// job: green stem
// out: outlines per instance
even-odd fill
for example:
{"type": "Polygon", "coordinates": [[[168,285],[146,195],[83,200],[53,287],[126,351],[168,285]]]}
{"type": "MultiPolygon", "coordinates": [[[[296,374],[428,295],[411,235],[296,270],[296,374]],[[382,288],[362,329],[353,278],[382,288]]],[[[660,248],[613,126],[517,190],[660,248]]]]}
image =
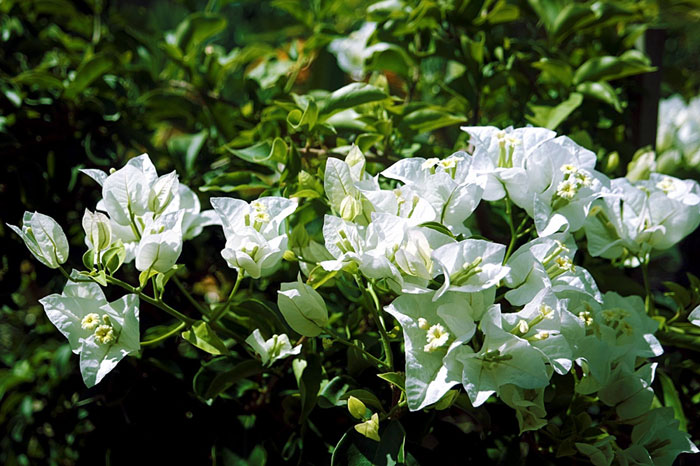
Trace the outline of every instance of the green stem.
{"type": "Polygon", "coordinates": [[[390,340],[384,324],[379,314],[381,307],[377,296],[370,282],[368,282],[367,287],[364,287],[359,276],[355,276],[356,281],[365,296],[368,296],[367,300],[369,301],[367,307],[374,320],[380,335],[386,359],[386,365],[393,371],[393,355],[390,344],[390,340]]]}
{"type": "Polygon", "coordinates": [[[162,335],[151,340],[144,341],[139,344],[142,346],[146,346],[153,345],[170,337],[178,333],[186,327],[186,325],[184,322],[180,322],[179,324],[169,331],[162,335]]]}
{"type": "Polygon", "coordinates": [[[189,293],[182,283],[177,277],[173,275],[172,280],[176,285],[180,291],[193,306],[203,315],[207,315],[208,311],[195,300],[193,296],[189,293]]]}
{"type": "Polygon", "coordinates": [[[648,270],[649,256],[647,255],[642,262],[642,272],[645,290],[645,309],[648,315],[652,316],[656,314],[656,310],[654,304],[653,295],[652,295],[649,277],[648,270]]]}
{"type": "Polygon", "coordinates": [[[187,328],[191,327],[196,321],[196,320],[186,316],[168,305],[160,299],[156,299],[147,295],[138,289],[132,286],[127,283],[113,277],[107,276],[106,278],[108,283],[111,284],[116,285],[132,293],[136,294],[144,301],[164,311],[174,317],[183,322],[187,328]]]}
{"type": "Polygon", "coordinates": [[[222,306],[212,317],[209,321],[210,324],[216,323],[228,309],[233,299],[236,294],[243,279],[245,275],[243,271],[237,270],[237,277],[236,281],[226,302],[222,306]]]}
{"type": "Polygon", "coordinates": [[[514,227],[513,222],[512,211],[510,202],[508,197],[504,197],[507,217],[507,222],[510,230],[511,238],[508,246],[503,260],[503,265],[507,262],[512,252],[514,247],[517,240],[517,234],[514,227]]]}
{"type": "Polygon", "coordinates": [[[330,334],[332,340],[350,348],[352,348],[360,352],[380,367],[388,369],[392,369],[386,363],[373,355],[366,350],[350,341],[344,339],[333,334],[330,334]]]}

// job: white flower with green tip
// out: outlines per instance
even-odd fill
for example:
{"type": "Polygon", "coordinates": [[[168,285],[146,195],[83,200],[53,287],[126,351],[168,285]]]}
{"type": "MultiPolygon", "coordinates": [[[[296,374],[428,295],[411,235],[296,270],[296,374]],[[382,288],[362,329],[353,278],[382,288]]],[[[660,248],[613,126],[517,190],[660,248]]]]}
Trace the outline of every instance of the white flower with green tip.
{"type": "Polygon", "coordinates": [[[21,228],[13,225],[7,224],[10,228],[20,236],[29,250],[41,263],[50,268],[56,269],[67,260],[69,251],[69,246],[67,238],[60,225],[52,217],[36,212],[25,212],[24,214],[21,228]]]}
{"type": "Polygon", "coordinates": [[[250,345],[258,356],[260,356],[263,366],[271,366],[275,361],[280,360],[293,355],[298,355],[301,350],[301,345],[292,347],[289,338],[286,334],[277,335],[277,333],[267,340],[264,339],[259,329],[255,329],[245,341],[250,345]]]}
{"type": "Polygon", "coordinates": [[[436,249],[433,253],[433,259],[439,263],[445,278],[442,286],[435,295],[437,299],[447,291],[474,292],[484,290],[497,285],[502,278],[508,273],[510,267],[502,265],[506,249],[504,245],[483,240],[468,239],[455,243],[447,244],[436,249]]]}
{"type": "Polygon", "coordinates": [[[400,296],[383,309],[396,318],[403,330],[406,361],[406,393],[409,410],[415,411],[437,402],[455,385],[461,382],[462,368],[455,355],[472,351],[467,344],[475,333],[476,325],[472,316],[483,311],[474,311],[465,295],[458,293],[448,293],[433,302],[433,294],[406,294],[400,296]]]}
{"type": "MultiPolygon", "coordinates": [[[[89,387],[96,385],[110,372],[123,357],[140,349],[139,334],[139,297],[134,294],[126,295],[115,301],[108,303],[99,285],[95,283],[77,283],[69,281],[66,285],[62,294],[53,294],[45,297],[40,300],[49,319],[68,340],[73,352],[80,355],[80,368],[85,384],[89,387]]],[[[71,277],[80,280],[80,275],[73,270],[71,277]]]]}

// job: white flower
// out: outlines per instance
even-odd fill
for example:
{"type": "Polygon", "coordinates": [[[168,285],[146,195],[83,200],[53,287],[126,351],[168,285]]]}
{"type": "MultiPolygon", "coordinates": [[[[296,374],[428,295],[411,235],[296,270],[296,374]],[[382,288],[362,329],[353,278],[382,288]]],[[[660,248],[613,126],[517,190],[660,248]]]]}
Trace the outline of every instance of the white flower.
{"type": "Polygon", "coordinates": [[[210,200],[215,211],[219,216],[227,240],[222,255],[230,267],[244,271],[253,278],[258,278],[272,274],[281,264],[283,254],[287,247],[288,239],[286,234],[281,234],[284,220],[293,213],[297,205],[296,201],[280,197],[263,197],[249,204],[241,200],[230,198],[214,198],[210,200]]]}
{"type": "Polygon", "coordinates": [[[298,355],[301,350],[301,345],[292,347],[287,334],[278,335],[274,335],[268,340],[264,339],[259,329],[255,329],[245,341],[247,342],[260,357],[263,365],[268,366],[272,365],[275,361],[280,360],[292,355],[298,355]]]}
{"type": "MultiPolygon", "coordinates": [[[[77,283],[69,281],[66,285],[62,294],[52,294],[40,300],[49,319],[68,340],[73,352],[80,355],[80,369],[85,383],[89,388],[100,382],[106,374],[110,372],[123,357],[140,349],[139,334],[139,300],[137,295],[133,294],[126,295],[115,301],[108,303],[99,285],[95,283],[77,283]]],[[[79,274],[74,270],[70,277],[79,278],[79,274]]]]}
{"type": "Polygon", "coordinates": [[[20,236],[31,253],[43,264],[50,268],[56,269],[67,260],[69,251],[69,245],[65,234],[59,224],[52,218],[44,214],[25,212],[21,228],[8,224],[8,226],[20,236]]]}
{"type": "Polygon", "coordinates": [[[168,272],[176,263],[182,250],[182,228],[183,210],[165,214],[145,227],[136,252],[136,267],[139,271],[154,270],[163,273],[168,272]]]}

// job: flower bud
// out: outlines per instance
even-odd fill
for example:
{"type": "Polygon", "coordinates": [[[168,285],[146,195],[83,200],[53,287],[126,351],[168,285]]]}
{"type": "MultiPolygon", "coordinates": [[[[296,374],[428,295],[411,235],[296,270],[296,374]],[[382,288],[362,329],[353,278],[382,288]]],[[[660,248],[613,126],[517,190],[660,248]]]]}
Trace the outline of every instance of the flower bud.
{"type": "Polygon", "coordinates": [[[358,215],[362,212],[362,205],[360,200],[355,198],[351,195],[347,195],[342,199],[340,206],[340,215],[344,220],[351,221],[358,215]]]}
{"type": "Polygon", "coordinates": [[[367,418],[366,411],[367,413],[367,408],[363,402],[354,396],[350,396],[347,401],[347,405],[349,413],[355,418],[358,419],[363,420],[367,418]]]}
{"type": "Polygon", "coordinates": [[[94,249],[99,252],[108,248],[111,243],[112,231],[109,218],[102,213],[98,212],[93,213],[86,209],[82,221],[82,225],[86,235],[86,243],[90,249],[94,249]]]}
{"type": "Polygon", "coordinates": [[[292,329],[302,335],[311,337],[319,335],[322,328],[328,323],[328,312],[323,298],[311,286],[307,285],[299,280],[298,282],[286,283],[282,283],[280,291],[278,291],[278,306],[283,316],[292,329]]]}
{"type": "Polygon", "coordinates": [[[21,237],[32,254],[42,263],[50,268],[57,268],[67,260],[69,251],[69,245],[65,234],[59,224],[52,218],[44,214],[25,212],[21,229],[15,225],[7,225],[21,237]]]}

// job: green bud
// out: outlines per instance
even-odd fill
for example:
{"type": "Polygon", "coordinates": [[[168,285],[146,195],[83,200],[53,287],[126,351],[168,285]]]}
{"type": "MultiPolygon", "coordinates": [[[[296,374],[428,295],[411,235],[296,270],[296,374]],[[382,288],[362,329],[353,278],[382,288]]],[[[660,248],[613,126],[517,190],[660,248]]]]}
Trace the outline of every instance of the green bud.
{"type": "Polygon", "coordinates": [[[363,420],[367,418],[367,409],[364,403],[360,400],[354,396],[350,396],[347,401],[347,405],[349,413],[355,418],[363,420]]]}

